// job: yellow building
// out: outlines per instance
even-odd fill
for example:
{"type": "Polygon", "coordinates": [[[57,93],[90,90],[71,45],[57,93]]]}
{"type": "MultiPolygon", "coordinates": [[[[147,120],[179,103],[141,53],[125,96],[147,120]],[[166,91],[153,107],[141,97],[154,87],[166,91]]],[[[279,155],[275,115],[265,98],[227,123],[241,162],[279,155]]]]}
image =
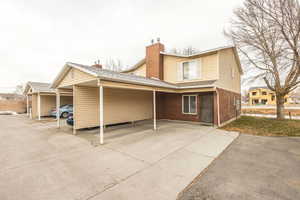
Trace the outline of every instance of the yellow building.
{"type": "MultiPolygon", "coordinates": [[[[249,105],[276,105],[276,96],[274,91],[272,91],[266,87],[251,87],[249,90],[248,95],[249,93],[249,105]]],[[[291,99],[288,94],[285,98],[285,104],[289,104],[292,103],[292,99],[291,99]]]]}

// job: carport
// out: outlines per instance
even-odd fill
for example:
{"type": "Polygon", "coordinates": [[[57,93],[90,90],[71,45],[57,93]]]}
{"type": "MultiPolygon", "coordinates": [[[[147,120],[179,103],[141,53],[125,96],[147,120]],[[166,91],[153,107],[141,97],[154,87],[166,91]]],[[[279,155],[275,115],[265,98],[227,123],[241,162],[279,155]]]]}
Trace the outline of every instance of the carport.
{"type": "MultiPolygon", "coordinates": [[[[66,63],[65,65],[54,81],[51,87],[57,90],[57,102],[59,107],[60,97],[60,91],[67,90],[72,90],[73,96],[73,117],[74,121],[73,130],[74,135],[78,129],[94,127],[100,127],[99,135],[100,144],[104,143],[103,137],[104,127],[107,125],[151,119],[153,120],[153,129],[157,130],[156,119],[160,116],[158,112],[162,111],[164,104],[159,105],[160,95],[163,93],[184,93],[212,91],[215,88],[194,88],[186,90],[182,89],[178,90],[178,86],[153,78],[147,78],[130,74],[120,73],[109,70],[102,69],[101,65],[86,66],[74,63],[66,63]]],[[[59,119],[57,115],[57,126],[60,127],[59,119]]]]}
{"type": "MultiPolygon", "coordinates": [[[[52,85],[48,83],[34,82],[28,82],[25,87],[24,94],[26,95],[27,99],[27,114],[30,118],[35,119],[41,120],[42,116],[43,117],[49,116],[52,109],[56,107],[56,90],[49,87],[52,85]]],[[[61,105],[68,104],[72,104],[73,101],[72,92],[67,91],[63,91],[61,94],[62,98],[61,99],[61,105]]]]}
{"type": "MultiPolygon", "coordinates": [[[[158,83],[172,86],[172,85],[156,80],[146,79],[141,77],[118,73],[112,71],[101,69],[101,66],[86,66],[73,63],[67,63],[57,77],[52,85],[52,87],[57,89],[57,91],[64,90],[72,90],[73,94],[73,116],[74,120],[73,133],[76,134],[76,130],[86,128],[100,126],[100,143],[103,144],[103,137],[104,127],[107,125],[151,119],[153,120],[153,129],[156,130],[156,92],[159,91],[169,90],[158,87],[158,83]],[[148,81],[148,85],[134,84],[132,82],[137,81],[132,78],[138,79],[139,82],[144,81],[148,81]],[[131,78],[131,83],[128,83],[128,78],[131,78]]],[[[59,120],[57,120],[58,128],[60,125],[59,120]]],[[[58,99],[60,98],[58,94],[58,99]]]]}

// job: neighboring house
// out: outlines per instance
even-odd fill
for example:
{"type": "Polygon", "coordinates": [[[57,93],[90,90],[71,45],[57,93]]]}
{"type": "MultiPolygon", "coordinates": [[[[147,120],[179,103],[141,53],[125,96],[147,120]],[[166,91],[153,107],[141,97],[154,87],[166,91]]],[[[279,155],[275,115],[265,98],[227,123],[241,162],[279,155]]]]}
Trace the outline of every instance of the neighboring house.
{"type": "MultiPolygon", "coordinates": [[[[41,118],[42,117],[49,116],[52,109],[56,107],[56,93],[55,89],[50,88],[51,84],[47,83],[35,82],[28,82],[25,87],[24,91],[24,95],[26,95],[27,99],[27,112],[28,116],[30,114],[31,118],[36,118],[40,120],[41,118]]],[[[72,104],[73,100],[72,95],[72,93],[66,93],[62,94],[64,95],[60,102],[63,104],[72,104]]]]}
{"type": "MultiPolygon", "coordinates": [[[[274,91],[272,91],[267,87],[261,86],[263,87],[251,87],[249,90],[249,105],[276,105],[276,96],[274,91]]],[[[285,98],[285,105],[293,103],[293,101],[290,95],[286,95],[285,98]]]]}
{"type": "Polygon", "coordinates": [[[165,53],[163,44],[156,43],[146,47],[146,57],[135,65],[132,69],[127,70],[121,73],[103,69],[101,64],[90,66],[67,62],[54,81],[52,87],[57,89],[59,98],[59,93],[64,90],[73,90],[74,122],[74,134],[77,129],[98,126],[100,125],[100,136],[103,135],[103,126],[109,124],[128,122],[147,119],[153,119],[153,125],[156,130],[156,119],[163,119],[201,122],[219,126],[229,121],[234,119],[240,115],[241,84],[240,83],[242,73],[243,73],[235,47],[231,46],[218,48],[202,52],[189,56],[165,53]]]}

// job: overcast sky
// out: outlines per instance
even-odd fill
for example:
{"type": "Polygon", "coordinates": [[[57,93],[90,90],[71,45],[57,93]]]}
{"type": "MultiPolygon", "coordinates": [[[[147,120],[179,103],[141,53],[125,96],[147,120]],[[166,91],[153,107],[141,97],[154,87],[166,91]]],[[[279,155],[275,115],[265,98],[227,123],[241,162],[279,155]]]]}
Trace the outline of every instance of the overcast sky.
{"type": "Polygon", "coordinates": [[[202,50],[227,45],[228,41],[223,35],[223,30],[232,16],[233,9],[242,4],[242,0],[228,0],[224,1],[216,0],[146,0],[112,0],[108,1],[98,0],[0,0],[0,92],[11,91],[18,84],[23,84],[29,81],[52,82],[56,75],[67,61],[75,62],[83,64],[91,64],[98,59],[103,62],[110,57],[121,60],[125,66],[130,66],[145,56],[145,46],[150,44],[150,39],[159,37],[167,49],[191,46],[197,49],[202,50]]]}

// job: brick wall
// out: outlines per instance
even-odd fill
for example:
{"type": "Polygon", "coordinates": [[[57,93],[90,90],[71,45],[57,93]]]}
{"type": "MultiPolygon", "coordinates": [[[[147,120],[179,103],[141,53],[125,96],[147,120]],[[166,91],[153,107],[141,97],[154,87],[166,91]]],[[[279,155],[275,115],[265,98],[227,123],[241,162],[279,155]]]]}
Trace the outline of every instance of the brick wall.
{"type": "MultiPolygon", "coordinates": [[[[200,121],[200,117],[199,112],[195,115],[185,114],[182,113],[182,94],[170,93],[158,93],[157,98],[157,118],[160,119],[182,120],[185,121],[195,121],[199,122],[200,121]]],[[[197,97],[197,106],[198,106],[197,110],[199,111],[199,97],[197,97]]]]}
{"type": "Polygon", "coordinates": [[[241,94],[218,88],[217,88],[219,95],[219,99],[220,103],[219,108],[220,106],[220,122],[221,124],[227,121],[240,115],[241,109],[240,107],[237,111],[235,104],[234,103],[234,99],[239,100],[241,100],[241,94]]]}
{"type": "MultiPolygon", "coordinates": [[[[206,94],[213,94],[213,122],[216,126],[218,123],[218,117],[217,96],[217,92],[203,93],[197,93],[197,108],[198,114],[194,115],[184,114],[182,112],[182,94],[170,93],[165,93],[159,92],[156,99],[157,105],[157,119],[168,119],[175,120],[192,121],[201,122],[201,116],[200,114],[201,110],[200,103],[201,99],[200,96],[206,94]]],[[[220,103],[219,107],[220,109],[220,122],[221,124],[235,117],[240,115],[241,108],[237,110],[233,100],[241,100],[241,95],[233,92],[218,88],[219,97],[220,103]]],[[[194,95],[196,93],[190,93],[194,95]]]]}
{"type": "Polygon", "coordinates": [[[19,113],[25,113],[26,111],[26,100],[0,100],[0,111],[13,111],[19,113]]]}

